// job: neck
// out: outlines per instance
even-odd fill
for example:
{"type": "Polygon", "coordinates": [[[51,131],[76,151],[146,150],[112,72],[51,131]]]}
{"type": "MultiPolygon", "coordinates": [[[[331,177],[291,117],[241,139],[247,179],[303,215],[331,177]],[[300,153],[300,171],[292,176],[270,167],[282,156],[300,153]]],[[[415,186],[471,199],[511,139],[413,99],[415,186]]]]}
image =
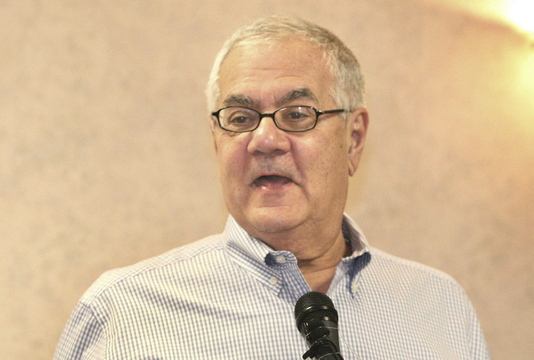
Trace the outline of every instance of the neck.
{"type": "Polygon", "coordinates": [[[341,227],[341,219],[338,221],[332,221],[322,226],[317,226],[316,221],[310,231],[310,227],[304,227],[294,228],[287,231],[271,233],[248,227],[243,227],[246,232],[267,244],[275,250],[284,250],[292,252],[298,260],[298,265],[305,279],[312,290],[326,293],[330,285],[335,274],[336,269],[342,258],[349,255],[351,251],[350,245],[345,242],[341,227]]]}
{"type": "Polygon", "coordinates": [[[310,260],[298,260],[299,267],[305,279],[312,290],[327,293],[328,290],[335,274],[336,269],[342,258],[349,255],[351,250],[349,244],[345,243],[344,238],[341,236],[328,251],[321,256],[310,260]]]}

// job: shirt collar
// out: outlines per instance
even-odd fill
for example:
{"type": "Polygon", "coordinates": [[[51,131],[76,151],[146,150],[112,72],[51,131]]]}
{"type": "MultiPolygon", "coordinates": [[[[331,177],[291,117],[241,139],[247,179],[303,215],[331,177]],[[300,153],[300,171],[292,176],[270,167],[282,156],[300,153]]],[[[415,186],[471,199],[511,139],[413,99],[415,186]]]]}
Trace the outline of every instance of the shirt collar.
{"type": "Polygon", "coordinates": [[[362,231],[356,223],[346,214],[344,214],[342,224],[342,229],[345,240],[350,243],[352,251],[351,255],[342,260],[345,261],[356,258],[365,253],[369,251],[368,243],[362,231]]]}
{"type": "Polygon", "coordinates": [[[249,258],[251,261],[258,262],[264,265],[265,263],[265,258],[270,252],[274,251],[272,248],[263,242],[249,235],[237,222],[232,216],[229,216],[226,225],[225,229],[223,234],[226,248],[230,250],[230,252],[236,256],[249,258]]]}
{"type": "MultiPolygon", "coordinates": [[[[232,216],[229,216],[226,225],[223,235],[224,235],[225,246],[229,251],[231,257],[241,262],[245,261],[249,266],[265,268],[267,259],[277,254],[277,252],[265,243],[249,235],[237,222],[232,216]]],[[[354,259],[368,252],[368,243],[363,233],[356,223],[346,214],[344,214],[342,224],[342,230],[346,241],[350,243],[352,251],[351,255],[342,259],[342,263],[350,263],[354,259]]]]}
{"type": "Polygon", "coordinates": [[[223,235],[224,246],[230,259],[237,265],[242,268],[251,276],[261,283],[277,292],[279,291],[278,281],[274,281],[277,277],[276,271],[266,263],[266,257],[274,250],[263,242],[249,235],[237,222],[232,216],[229,215],[223,235]]]}

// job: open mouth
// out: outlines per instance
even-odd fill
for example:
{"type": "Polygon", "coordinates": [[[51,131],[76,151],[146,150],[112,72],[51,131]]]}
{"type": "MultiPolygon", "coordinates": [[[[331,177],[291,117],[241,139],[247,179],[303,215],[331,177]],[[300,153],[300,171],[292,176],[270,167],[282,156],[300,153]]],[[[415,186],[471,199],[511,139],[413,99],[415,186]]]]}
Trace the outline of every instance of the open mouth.
{"type": "Polygon", "coordinates": [[[267,187],[282,186],[292,182],[292,180],[286,177],[277,175],[267,175],[265,176],[261,176],[252,183],[256,186],[263,187],[267,187]]]}

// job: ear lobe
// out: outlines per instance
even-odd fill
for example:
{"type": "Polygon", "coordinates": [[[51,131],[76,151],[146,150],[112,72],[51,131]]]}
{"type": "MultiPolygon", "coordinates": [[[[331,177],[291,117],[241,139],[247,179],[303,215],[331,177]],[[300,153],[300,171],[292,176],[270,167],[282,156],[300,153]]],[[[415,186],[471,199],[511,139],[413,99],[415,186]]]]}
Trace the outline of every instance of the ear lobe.
{"type": "Polygon", "coordinates": [[[218,144],[216,138],[215,132],[212,132],[212,138],[215,151],[215,154],[218,155],[218,144]]]}
{"type": "Polygon", "coordinates": [[[353,113],[349,119],[347,119],[348,123],[348,128],[350,137],[349,142],[348,167],[350,176],[354,175],[358,167],[364,146],[368,126],[369,118],[367,110],[362,107],[353,113]]]}
{"type": "Polygon", "coordinates": [[[218,154],[218,145],[216,139],[216,128],[215,121],[212,119],[211,118],[210,124],[210,128],[212,136],[213,144],[214,144],[215,154],[218,154]]]}

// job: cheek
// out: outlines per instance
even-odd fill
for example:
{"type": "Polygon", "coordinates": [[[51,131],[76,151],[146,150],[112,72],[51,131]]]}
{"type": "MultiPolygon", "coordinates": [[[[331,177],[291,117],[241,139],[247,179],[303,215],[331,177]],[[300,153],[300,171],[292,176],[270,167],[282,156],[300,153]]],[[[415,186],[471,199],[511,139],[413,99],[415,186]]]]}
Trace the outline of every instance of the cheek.
{"type": "Polygon", "coordinates": [[[222,183],[227,183],[236,178],[238,179],[243,175],[244,161],[244,154],[242,150],[243,148],[237,141],[233,141],[233,139],[220,139],[216,142],[217,154],[217,159],[222,183]]]}
{"type": "Polygon", "coordinates": [[[343,137],[339,136],[332,138],[328,138],[316,144],[310,149],[308,149],[310,155],[308,160],[310,164],[320,176],[325,176],[330,177],[342,173],[346,174],[347,161],[348,157],[348,150],[347,150],[344,142],[342,141],[343,137]]]}
{"type": "Polygon", "coordinates": [[[324,151],[321,157],[320,168],[317,172],[322,173],[322,177],[319,180],[322,186],[322,192],[333,199],[333,198],[337,198],[345,193],[349,178],[348,174],[349,170],[348,151],[341,141],[342,137],[338,137],[336,141],[331,142],[330,145],[323,147],[324,151]]]}

